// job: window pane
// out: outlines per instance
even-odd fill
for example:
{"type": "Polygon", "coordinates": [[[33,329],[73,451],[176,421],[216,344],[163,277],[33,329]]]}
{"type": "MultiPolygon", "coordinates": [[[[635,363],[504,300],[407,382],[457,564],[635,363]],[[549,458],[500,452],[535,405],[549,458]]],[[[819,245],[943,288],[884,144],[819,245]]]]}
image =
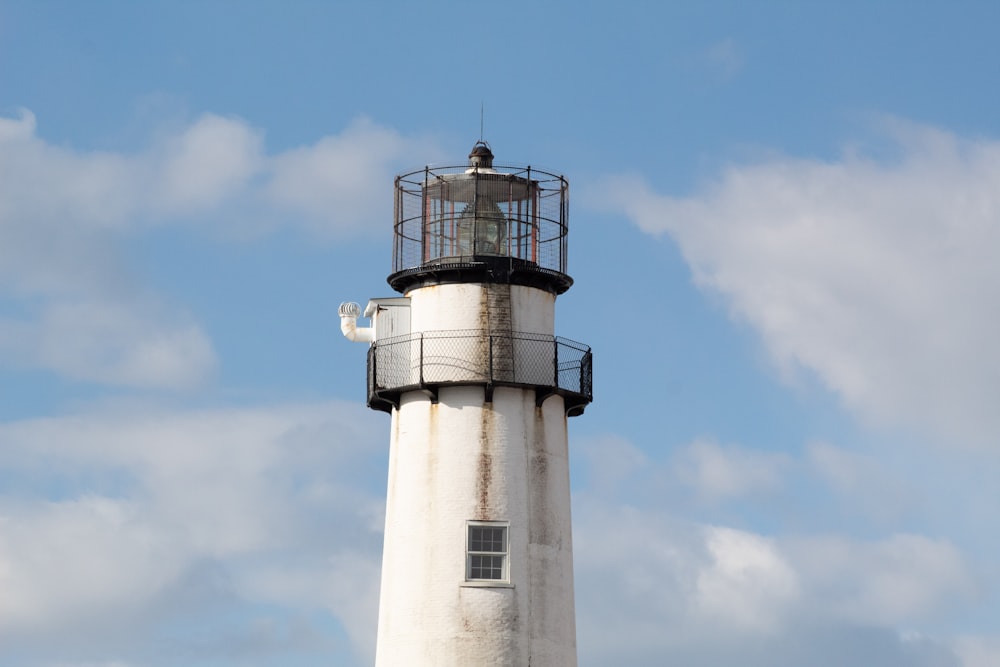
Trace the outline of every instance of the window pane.
{"type": "Polygon", "coordinates": [[[502,552],[504,551],[503,538],[504,528],[494,528],[490,530],[491,541],[489,551],[502,552]]]}
{"type": "Polygon", "coordinates": [[[473,526],[469,526],[469,552],[484,552],[505,553],[505,527],[473,526]]]}
{"type": "Polygon", "coordinates": [[[503,578],[503,556],[472,555],[470,558],[470,578],[475,579],[486,579],[499,580],[503,578]]]}
{"type": "Polygon", "coordinates": [[[483,544],[483,533],[484,529],[481,527],[474,526],[470,528],[470,541],[469,550],[479,552],[484,551],[483,544]]]}

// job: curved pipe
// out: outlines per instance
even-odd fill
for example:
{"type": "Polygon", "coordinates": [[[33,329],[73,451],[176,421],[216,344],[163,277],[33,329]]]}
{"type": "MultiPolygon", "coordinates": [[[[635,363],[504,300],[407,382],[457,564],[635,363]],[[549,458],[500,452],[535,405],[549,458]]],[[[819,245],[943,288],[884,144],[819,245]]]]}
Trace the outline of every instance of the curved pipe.
{"type": "Polygon", "coordinates": [[[352,302],[345,302],[340,305],[338,311],[341,321],[341,330],[344,336],[352,341],[359,342],[366,342],[371,343],[374,339],[374,329],[371,327],[358,327],[356,320],[361,313],[361,309],[359,304],[352,302]]]}

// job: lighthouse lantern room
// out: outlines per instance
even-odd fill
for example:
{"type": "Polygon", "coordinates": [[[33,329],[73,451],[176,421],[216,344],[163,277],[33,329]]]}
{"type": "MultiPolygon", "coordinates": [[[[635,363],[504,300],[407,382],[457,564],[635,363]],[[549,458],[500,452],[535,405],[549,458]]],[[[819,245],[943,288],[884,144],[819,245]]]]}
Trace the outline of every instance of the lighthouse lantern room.
{"type": "Polygon", "coordinates": [[[564,177],[528,167],[497,166],[488,143],[476,143],[465,166],[424,168],[395,178],[393,269],[387,281],[402,297],[371,299],[363,313],[370,325],[359,327],[360,305],[350,302],[340,305],[341,329],[348,339],[369,343],[367,388],[368,406],[391,414],[390,452],[376,660],[377,667],[444,667],[474,664],[576,666],[567,417],[581,414],[592,399],[592,356],[588,346],[554,335],[555,299],[573,284],[567,272],[568,183],[564,177]]]}

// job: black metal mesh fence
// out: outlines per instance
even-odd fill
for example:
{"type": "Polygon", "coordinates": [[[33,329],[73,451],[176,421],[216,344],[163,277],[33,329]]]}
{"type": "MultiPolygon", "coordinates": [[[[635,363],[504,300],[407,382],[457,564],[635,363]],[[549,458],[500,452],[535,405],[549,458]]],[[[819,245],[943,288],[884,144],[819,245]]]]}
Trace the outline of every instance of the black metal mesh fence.
{"type": "Polygon", "coordinates": [[[424,332],[377,341],[369,351],[369,396],[449,384],[491,384],[546,388],[577,395],[589,402],[592,398],[592,356],[589,346],[567,339],[548,335],[518,332],[493,334],[477,330],[424,332]]]}
{"type": "Polygon", "coordinates": [[[498,166],[482,170],[472,170],[466,166],[431,167],[401,175],[396,180],[395,219],[393,273],[425,266],[469,261],[478,256],[509,257],[546,270],[566,273],[566,239],[568,228],[568,182],[561,176],[530,168],[498,166]]]}

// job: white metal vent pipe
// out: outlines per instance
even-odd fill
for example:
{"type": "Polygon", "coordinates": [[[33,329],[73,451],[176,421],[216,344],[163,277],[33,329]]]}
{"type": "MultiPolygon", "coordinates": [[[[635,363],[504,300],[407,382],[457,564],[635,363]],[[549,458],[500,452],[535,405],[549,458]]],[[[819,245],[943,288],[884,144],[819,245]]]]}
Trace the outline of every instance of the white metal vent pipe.
{"type": "Polygon", "coordinates": [[[341,330],[344,336],[351,341],[371,343],[374,339],[374,329],[371,327],[357,327],[357,319],[361,314],[361,309],[359,304],[354,302],[344,302],[339,307],[338,312],[341,319],[341,330]]]}

